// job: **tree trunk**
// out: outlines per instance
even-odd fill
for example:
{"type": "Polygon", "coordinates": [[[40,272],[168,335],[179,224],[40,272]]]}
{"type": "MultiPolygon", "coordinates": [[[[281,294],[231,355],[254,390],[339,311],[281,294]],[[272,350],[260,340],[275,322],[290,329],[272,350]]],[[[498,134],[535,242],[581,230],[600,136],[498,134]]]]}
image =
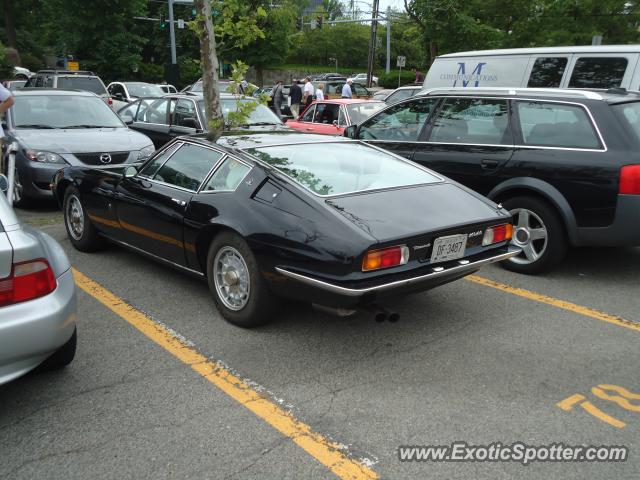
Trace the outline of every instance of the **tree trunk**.
{"type": "Polygon", "coordinates": [[[207,139],[211,141],[215,141],[221,136],[224,126],[224,122],[220,105],[220,96],[218,86],[218,63],[212,18],[211,5],[209,0],[195,0],[194,3],[198,13],[197,21],[198,33],[200,43],[203,89],[203,93],[205,105],[205,112],[208,129],[207,139]]]}
{"type": "Polygon", "coordinates": [[[264,86],[264,69],[262,65],[258,65],[255,67],[256,71],[256,83],[260,86],[264,86]]]}
{"type": "Polygon", "coordinates": [[[429,45],[430,54],[429,65],[430,66],[432,65],[435,59],[438,55],[438,45],[436,40],[430,40],[429,45]]]}
{"type": "Polygon", "coordinates": [[[8,46],[17,49],[16,38],[16,34],[14,18],[13,13],[13,0],[4,0],[4,9],[5,30],[7,36],[8,46]]]}

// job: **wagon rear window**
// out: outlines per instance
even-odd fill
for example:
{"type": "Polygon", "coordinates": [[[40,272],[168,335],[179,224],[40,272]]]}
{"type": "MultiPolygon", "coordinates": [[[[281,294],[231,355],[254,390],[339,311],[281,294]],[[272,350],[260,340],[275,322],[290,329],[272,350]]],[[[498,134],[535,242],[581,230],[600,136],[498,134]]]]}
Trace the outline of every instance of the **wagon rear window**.
{"type": "Polygon", "coordinates": [[[439,177],[409,162],[360,143],[337,142],[331,143],[303,144],[249,149],[250,153],[267,163],[318,195],[332,195],[437,182],[441,181],[439,177]]]}
{"type": "Polygon", "coordinates": [[[638,140],[640,140],[640,102],[633,102],[629,103],[619,104],[613,106],[613,110],[622,116],[622,121],[627,125],[638,140]]]}

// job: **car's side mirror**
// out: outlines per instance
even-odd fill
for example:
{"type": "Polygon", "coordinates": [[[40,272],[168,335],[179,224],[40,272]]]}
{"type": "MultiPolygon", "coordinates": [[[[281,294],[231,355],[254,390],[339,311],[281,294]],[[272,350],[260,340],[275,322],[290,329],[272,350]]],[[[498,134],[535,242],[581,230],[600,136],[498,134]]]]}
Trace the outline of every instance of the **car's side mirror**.
{"type": "Polygon", "coordinates": [[[358,128],[355,124],[349,126],[345,128],[343,135],[343,136],[348,138],[355,139],[357,138],[357,132],[358,128]]]}
{"type": "Polygon", "coordinates": [[[0,174],[0,191],[2,192],[6,192],[8,189],[9,183],[7,178],[4,174],[0,174]]]}
{"type": "Polygon", "coordinates": [[[129,166],[124,169],[123,173],[123,177],[126,179],[130,179],[134,177],[138,172],[137,168],[134,166],[129,166]]]}

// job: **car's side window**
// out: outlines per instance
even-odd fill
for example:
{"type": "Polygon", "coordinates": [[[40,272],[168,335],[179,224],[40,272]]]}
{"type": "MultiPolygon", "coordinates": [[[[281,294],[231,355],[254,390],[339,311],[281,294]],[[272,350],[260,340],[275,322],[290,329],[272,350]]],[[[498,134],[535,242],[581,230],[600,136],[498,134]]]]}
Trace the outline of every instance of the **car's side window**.
{"type": "Polygon", "coordinates": [[[159,168],[153,179],[162,182],[178,187],[193,191],[197,190],[208,174],[211,169],[222,156],[219,152],[203,147],[187,143],[185,143],[172,155],[166,163],[159,168]]]}
{"type": "Polygon", "coordinates": [[[172,116],[172,124],[178,126],[196,129],[199,127],[197,117],[197,113],[195,104],[192,100],[179,99],[176,104],[172,116]]]}
{"type": "Polygon", "coordinates": [[[381,140],[408,141],[417,141],[426,122],[438,101],[438,98],[426,98],[424,99],[418,99],[390,107],[364,122],[358,130],[358,138],[362,139],[381,140]]]}
{"type": "Polygon", "coordinates": [[[366,96],[368,95],[368,91],[364,87],[357,83],[353,83],[352,85],[353,93],[358,96],[366,96]]]}
{"type": "Polygon", "coordinates": [[[173,144],[160,152],[154,157],[147,162],[141,169],[138,174],[138,176],[148,178],[152,178],[163,164],[182,144],[181,142],[176,142],[178,143],[173,144]]]}
{"type": "Polygon", "coordinates": [[[119,116],[121,117],[123,121],[127,122],[131,122],[135,121],[135,119],[138,107],[140,104],[140,102],[134,102],[123,109],[119,112],[119,116]]]}
{"type": "Polygon", "coordinates": [[[306,122],[312,122],[316,107],[315,105],[308,108],[303,115],[300,120],[306,122]]]}
{"type": "Polygon", "coordinates": [[[607,88],[620,87],[629,61],[623,57],[581,57],[576,62],[571,77],[569,87],[574,88],[607,88]]]}
{"type": "Polygon", "coordinates": [[[234,191],[252,167],[247,165],[233,158],[229,157],[218,167],[205,186],[202,191],[210,192],[213,191],[234,191]]]}
{"type": "Polygon", "coordinates": [[[527,86],[533,88],[555,88],[559,87],[568,61],[567,57],[538,57],[535,62],[532,69],[527,86]]]}
{"type": "Polygon", "coordinates": [[[335,104],[331,104],[321,103],[316,106],[316,113],[314,117],[314,123],[332,124],[334,120],[337,120],[338,118],[339,105],[335,104]]]}
{"type": "Polygon", "coordinates": [[[557,103],[534,102],[528,101],[517,101],[516,108],[524,145],[533,146],[597,149],[602,147],[586,110],[582,106],[557,103]]]}
{"type": "Polygon", "coordinates": [[[165,99],[156,99],[153,101],[148,103],[146,108],[144,110],[141,108],[136,121],[147,123],[162,124],[167,124],[167,109],[169,100],[165,99]]]}
{"type": "Polygon", "coordinates": [[[53,76],[45,76],[43,80],[43,82],[42,86],[46,88],[50,88],[53,87],[53,76]]]}
{"type": "Polygon", "coordinates": [[[339,126],[347,126],[348,124],[344,107],[341,107],[339,110],[338,123],[339,126]]]}
{"type": "Polygon", "coordinates": [[[457,98],[447,98],[443,104],[433,122],[433,127],[429,138],[429,142],[475,144],[498,144],[513,145],[512,138],[508,131],[509,121],[507,100],[497,99],[457,98]]]}

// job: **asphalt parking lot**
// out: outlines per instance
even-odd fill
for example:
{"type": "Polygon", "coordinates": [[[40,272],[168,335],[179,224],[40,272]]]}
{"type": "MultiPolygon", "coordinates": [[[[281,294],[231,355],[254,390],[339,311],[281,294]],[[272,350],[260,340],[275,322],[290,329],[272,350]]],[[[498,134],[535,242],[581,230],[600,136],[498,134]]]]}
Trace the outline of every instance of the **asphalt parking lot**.
{"type": "Polygon", "coordinates": [[[493,266],[472,277],[389,304],[402,315],[400,322],[378,324],[364,314],[342,319],[296,305],[289,306],[272,325],[247,331],[226,323],[215,310],[206,284],[115,246],[91,255],[75,251],[66,238],[61,213],[51,207],[18,212],[21,218],[45,231],[61,242],[75,267],[79,290],[78,355],[64,372],[33,373],[0,387],[0,478],[173,478],[250,479],[373,478],[396,479],[569,479],[640,478],[640,394],[638,342],[640,335],[640,248],[574,250],[557,271],[537,277],[520,276],[493,266]],[[615,463],[574,463],[401,462],[397,450],[404,445],[448,445],[456,440],[475,445],[521,442],[532,445],[622,445],[629,448],[629,460],[615,463]]]}

